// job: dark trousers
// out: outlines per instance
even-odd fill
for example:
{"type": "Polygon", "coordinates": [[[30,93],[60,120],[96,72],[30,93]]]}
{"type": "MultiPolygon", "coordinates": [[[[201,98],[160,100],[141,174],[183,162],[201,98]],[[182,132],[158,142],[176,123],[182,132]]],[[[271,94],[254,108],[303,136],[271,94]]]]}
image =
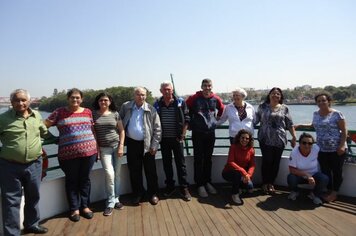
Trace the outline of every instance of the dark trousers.
{"type": "Polygon", "coordinates": [[[249,183],[243,183],[242,179],[242,176],[240,172],[235,170],[229,170],[227,171],[223,171],[222,173],[222,177],[226,180],[230,182],[232,182],[232,194],[238,194],[240,188],[253,189],[254,186],[253,185],[252,181],[249,181],[249,183]]]}
{"type": "Polygon", "coordinates": [[[323,173],[329,177],[329,181],[328,188],[329,190],[338,191],[342,183],[343,179],[342,172],[346,154],[344,154],[340,156],[335,152],[319,152],[318,157],[318,159],[322,173],[323,173]]]}
{"type": "Polygon", "coordinates": [[[192,137],[194,152],[194,179],[198,187],[202,186],[211,181],[212,160],[212,156],[215,142],[215,132],[211,132],[207,133],[194,131],[192,133],[192,137]]]}
{"type": "Polygon", "coordinates": [[[188,187],[186,167],[184,154],[183,153],[183,143],[179,141],[178,142],[176,138],[163,138],[160,144],[164,169],[166,177],[166,186],[171,187],[175,186],[175,180],[174,182],[173,177],[174,171],[173,173],[172,158],[172,153],[173,151],[177,173],[179,185],[182,187],[188,187]]]}
{"type": "Polygon", "coordinates": [[[24,227],[27,228],[38,225],[40,219],[39,208],[39,202],[40,196],[39,192],[42,170],[42,158],[28,164],[21,164],[5,161],[7,160],[0,159],[0,185],[2,197],[2,212],[4,232],[4,236],[13,235],[20,235],[20,207],[22,195],[22,188],[23,188],[25,200],[24,213],[24,227]]]}
{"type": "MultiPolygon", "coordinates": [[[[312,177],[314,178],[316,184],[313,191],[316,196],[320,196],[326,189],[329,179],[326,175],[320,172],[316,172],[312,177]]],[[[308,184],[308,180],[303,178],[303,177],[291,174],[289,174],[287,178],[288,185],[291,190],[295,192],[297,192],[299,191],[298,184],[308,184]]]]}
{"type": "Polygon", "coordinates": [[[94,163],[96,159],[96,154],[88,157],[83,157],[67,160],[63,160],[59,162],[61,168],[65,174],[65,188],[70,211],[73,211],[89,207],[90,203],[90,197],[91,183],[89,175],[94,163]]]}
{"type": "Polygon", "coordinates": [[[131,185],[133,192],[134,196],[140,197],[144,194],[145,190],[143,184],[143,177],[142,168],[144,168],[147,184],[147,191],[150,196],[158,193],[158,179],[156,169],[155,156],[148,153],[150,152],[144,153],[144,141],[137,141],[130,138],[126,136],[127,148],[127,162],[130,174],[131,185]]]}
{"type": "Polygon", "coordinates": [[[262,180],[263,184],[273,184],[278,174],[281,157],[283,152],[283,148],[282,148],[271,146],[266,145],[260,142],[260,146],[262,155],[262,170],[261,168],[262,180]]]}

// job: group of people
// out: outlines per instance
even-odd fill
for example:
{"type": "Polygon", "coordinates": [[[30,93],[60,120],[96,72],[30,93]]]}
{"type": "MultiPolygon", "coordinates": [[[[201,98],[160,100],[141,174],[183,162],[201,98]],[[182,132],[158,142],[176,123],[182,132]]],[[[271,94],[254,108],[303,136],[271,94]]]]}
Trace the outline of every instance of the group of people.
{"type": "Polygon", "coordinates": [[[25,196],[24,231],[31,233],[46,233],[47,229],[39,224],[40,219],[38,206],[42,165],[41,138],[54,137],[47,129],[55,125],[59,130],[58,155],[59,164],[65,175],[65,190],[70,211],[69,219],[75,222],[79,221],[81,216],[88,219],[94,217],[90,205],[90,193],[91,185],[89,175],[95,161],[100,159],[105,173],[105,189],[107,196],[106,206],[103,212],[104,217],[111,215],[114,209],[120,209],[124,207],[119,198],[120,190],[120,175],[121,163],[125,144],[127,153],[127,161],[132,191],[132,204],[138,204],[146,197],[153,206],[159,202],[158,185],[155,157],[157,150],[161,148],[166,187],[163,194],[168,197],[177,192],[172,161],[174,155],[180,194],[185,201],[191,200],[183,147],[183,142],[188,129],[192,130],[192,137],[194,156],[194,178],[199,196],[204,198],[217,193],[211,179],[213,153],[216,127],[228,120],[229,124],[230,147],[227,162],[222,172],[223,178],[232,183],[232,201],[237,204],[243,204],[240,194],[242,188],[252,191],[254,187],[252,179],[256,167],[253,134],[255,126],[259,124],[258,139],[262,154],[262,190],[269,195],[275,191],[273,184],[277,175],[283,150],[287,144],[287,130],[292,136],[290,141],[293,148],[290,157],[288,184],[292,191],[288,197],[294,201],[299,194],[298,184],[306,183],[314,187],[310,196],[317,205],[321,203],[320,196],[326,201],[335,201],[342,181],[342,166],[345,158],[346,140],[346,128],[345,119],[342,113],[331,108],[331,97],[326,93],[319,94],[314,98],[320,109],[313,114],[313,124],[294,125],[288,107],[283,102],[283,94],[280,88],[272,88],[263,103],[255,110],[253,106],[245,101],[248,92],[239,87],[233,93],[233,102],[225,106],[219,96],[212,92],[212,80],[204,79],[201,84],[201,89],[186,100],[175,96],[172,82],[164,81],[160,87],[161,97],[152,105],[146,102],[147,90],[142,87],[135,87],[133,100],[124,103],[118,111],[111,95],[105,92],[98,94],[93,104],[93,110],[81,106],[83,94],[79,89],[73,88],[67,92],[68,106],[55,109],[44,122],[39,113],[29,107],[31,95],[25,90],[19,89],[10,94],[12,109],[0,115],[0,139],[3,145],[0,152],[0,183],[2,198],[4,235],[20,235],[19,211],[23,187],[25,196]],[[311,134],[303,133],[299,139],[299,145],[296,145],[296,127],[312,127],[316,128],[317,144],[311,134]],[[146,176],[147,189],[143,188],[143,168],[146,176]]]}

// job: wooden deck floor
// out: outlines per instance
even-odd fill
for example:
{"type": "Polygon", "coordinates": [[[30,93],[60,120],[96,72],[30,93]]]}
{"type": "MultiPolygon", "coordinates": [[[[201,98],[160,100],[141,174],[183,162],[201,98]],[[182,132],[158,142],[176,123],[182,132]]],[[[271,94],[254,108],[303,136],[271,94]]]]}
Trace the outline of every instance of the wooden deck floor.
{"type": "Polygon", "coordinates": [[[115,210],[111,216],[105,218],[102,214],[104,202],[93,203],[94,219],[88,220],[83,218],[77,223],[71,222],[65,214],[48,219],[42,223],[50,229],[48,235],[66,235],[70,236],[89,235],[130,235],[160,235],[164,236],[171,235],[250,235],[356,235],[356,198],[341,197],[335,202],[317,207],[305,196],[300,196],[294,203],[287,199],[288,193],[281,188],[274,196],[263,195],[258,189],[252,194],[245,196],[243,206],[230,205],[230,199],[229,188],[225,185],[218,185],[219,195],[211,195],[206,199],[197,198],[196,192],[192,191],[193,198],[191,202],[186,202],[179,198],[178,194],[170,199],[162,199],[155,207],[144,201],[140,206],[129,206],[129,196],[123,196],[122,201],[125,205],[124,210],[115,210]]]}

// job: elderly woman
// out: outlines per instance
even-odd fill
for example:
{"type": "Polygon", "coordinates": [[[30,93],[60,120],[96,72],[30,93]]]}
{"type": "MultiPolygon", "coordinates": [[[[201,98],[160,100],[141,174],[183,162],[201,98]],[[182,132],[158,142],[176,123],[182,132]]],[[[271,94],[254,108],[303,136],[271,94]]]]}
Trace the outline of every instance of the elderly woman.
{"type": "Polygon", "coordinates": [[[243,204],[239,194],[240,187],[246,187],[250,193],[253,189],[252,176],[254,172],[255,168],[255,153],[253,145],[253,137],[251,133],[247,130],[241,129],[236,136],[234,140],[234,144],[230,146],[227,162],[223,170],[222,175],[225,180],[232,182],[232,201],[239,205],[243,204]]]}
{"type": "Polygon", "coordinates": [[[288,129],[292,136],[291,144],[293,148],[296,143],[296,135],[289,109],[283,102],[284,98],[281,88],[274,87],[269,92],[264,103],[260,104],[256,113],[256,117],[255,124],[261,123],[258,132],[258,138],[263,158],[262,159],[262,182],[263,180],[262,190],[266,193],[274,193],[275,191],[273,184],[278,174],[281,157],[284,149],[287,144],[287,131],[288,129]]]}
{"type": "Polygon", "coordinates": [[[246,129],[248,131],[252,134],[254,133],[253,121],[255,117],[255,112],[254,107],[250,104],[244,101],[247,96],[247,92],[243,89],[238,87],[232,92],[233,98],[233,102],[226,106],[222,115],[217,123],[219,125],[223,124],[227,119],[229,122],[229,130],[230,144],[234,144],[234,138],[238,132],[242,129],[246,129]]]}
{"type": "Polygon", "coordinates": [[[81,107],[83,97],[83,93],[78,89],[72,88],[67,93],[68,106],[56,109],[45,121],[46,127],[57,126],[59,133],[58,156],[59,164],[65,175],[65,188],[70,211],[69,219],[75,222],[80,220],[80,210],[83,217],[90,219],[94,216],[89,207],[90,201],[90,194],[91,184],[89,176],[90,172],[97,157],[97,147],[94,135],[93,119],[91,110],[81,107]]]}
{"type": "Polygon", "coordinates": [[[294,147],[290,155],[289,166],[290,175],[289,173],[287,180],[289,187],[292,191],[287,198],[295,201],[299,194],[298,184],[309,184],[313,190],[309,195],[313,202],[318,205],[322,204],[320,197],[322,193],[326,189],[329,179],[326,175],[320,172],[318,168],[318,157],[319,147],[314,144],[314,139],[312,135],[307,133],[300,134],[299,142],[299,146],[294,147]]]}
{"type": "Polygon", "coordinates": [[[346,155],[346,144],[347,132],[345,118],[343,114],[339,111],[331,108],[331,104],[332,100],[331,95],[326,92],[322,92],[315,96],[315,101],[320,109],[313,113],[313,117],[312,124],[306,125],[299,125],[295,127],[313,127],[316,131],[317,143],[320,148],[318,159],[322,172],[328,176],[330,181],[328,187],[330,193],[323,199],[328,202],[336,200],[338,192],[343,180],[342,175],[342,170],[346,155]]]}

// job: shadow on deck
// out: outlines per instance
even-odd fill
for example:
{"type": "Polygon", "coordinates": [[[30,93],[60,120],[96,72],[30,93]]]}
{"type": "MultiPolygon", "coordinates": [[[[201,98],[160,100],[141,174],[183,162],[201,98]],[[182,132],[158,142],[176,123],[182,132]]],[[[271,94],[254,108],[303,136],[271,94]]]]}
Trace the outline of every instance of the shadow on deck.
{"type": "Polygon", "coordinates": [[[337,201],[316,207],[306,195],[302,195],[294,202],[287,199],[288,191],[281,186],[274,196],[264,195],[257,188],[253,194],[247,194],[243,196],[244,206],[237,206],[230,204],[230,187],[222,183],[217,188],[220,195],[211,195],[205,199],[198,198],[196,191],[192,188],[192,201],[186,202],[181,199],[178,193],[172,198],[166,199],[162,198],[158,205],[153,206],[146,202],[141,203],[140,206],[133,206],[129,204],[130,200],[129,195],[122,196],[121,200],[126,207],[121,210],[115,210],[111,216],[105,218],[102,214],[105,205],[104,201],[92,204],[92,208],[95,213],[94,218],[89,220],[83,218],[77,223],[72,222],[67,218],[67,214],[61,214],[41,222],[50,229],[47,235],[91,235],[155,235],[205,235],[327,235],[355,235],[356,219],[356,198],[340,196],[337,201]]]}

